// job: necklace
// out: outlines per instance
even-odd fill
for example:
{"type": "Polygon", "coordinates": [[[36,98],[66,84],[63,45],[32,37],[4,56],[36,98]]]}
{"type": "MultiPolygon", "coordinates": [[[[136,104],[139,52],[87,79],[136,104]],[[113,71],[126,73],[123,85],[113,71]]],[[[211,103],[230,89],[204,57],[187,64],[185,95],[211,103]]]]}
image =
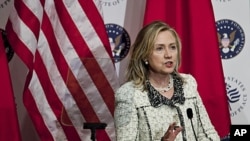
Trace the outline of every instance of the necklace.
{"type": "Polygon", "coordinates": [[[167,87],[162,88],[154,87],[157,91],[164,93],[168,91],[172,88],[173,88],[173,79],[171,74],[170,76],[169,85],[168,83],[167,87]]]}

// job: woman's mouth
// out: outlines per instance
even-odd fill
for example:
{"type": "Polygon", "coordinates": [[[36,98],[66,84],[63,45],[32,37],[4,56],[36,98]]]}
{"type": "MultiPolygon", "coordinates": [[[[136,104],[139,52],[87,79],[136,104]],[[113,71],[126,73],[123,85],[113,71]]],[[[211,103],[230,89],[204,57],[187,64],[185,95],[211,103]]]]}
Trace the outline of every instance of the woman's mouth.
{"type": "Polygon", "coordinates": [[[173,62],[171,61],[169,61],[164,64],[169,68],[173,66],[173,62]]]}

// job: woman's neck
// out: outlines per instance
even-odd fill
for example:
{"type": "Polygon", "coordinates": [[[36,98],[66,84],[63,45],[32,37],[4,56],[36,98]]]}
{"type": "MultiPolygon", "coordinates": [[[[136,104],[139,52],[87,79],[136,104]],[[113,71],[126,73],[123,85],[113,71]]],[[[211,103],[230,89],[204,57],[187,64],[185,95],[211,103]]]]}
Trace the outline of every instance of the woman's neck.
{"type": "Polygon", "coordinates": [[[166,75],[151,73],[148,78],[151,84],[155,87],[160,88],[164,88],[168,86],[170,81],[171,75],[172,74],[166,74],[166,75]]]}

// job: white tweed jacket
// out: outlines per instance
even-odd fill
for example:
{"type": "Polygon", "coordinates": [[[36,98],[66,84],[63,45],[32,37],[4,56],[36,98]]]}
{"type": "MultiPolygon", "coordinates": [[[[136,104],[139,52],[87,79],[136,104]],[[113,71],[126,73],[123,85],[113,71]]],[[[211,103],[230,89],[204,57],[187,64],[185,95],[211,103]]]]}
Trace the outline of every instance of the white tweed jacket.
{"type": "Polygon", "coordinates": [[[194,128],[198,141],[220,141],[220,139],[210,120],[197,90],[197,84],[195,79],[191,75],[187,74],[181,74],[186,81],[183,86],[183,90],[185,98],[184,104],[175,104],[181,112],[180,111],[178,115],[177,108],[171,107],[167,105],[162,105],[156,108],[151,105],[146,91],[142,92],[140,88],[135,88],[132,82],[128,82],[124,84],[116,91],[115,98],[115,111],[114,116],[115,118],[116,136],[117,141],[160,141],[163,136],[167,130],[169,126],[169,124],[175,121],[180,125],[181,122],[184,123],[184,130],[176,136],[176,141],[195,141],[195,137],[192,128],[190,120],[187,116],[186,111],[189,108],[191,108],[193,112],[193,116],[192,120],[194,128]]]}

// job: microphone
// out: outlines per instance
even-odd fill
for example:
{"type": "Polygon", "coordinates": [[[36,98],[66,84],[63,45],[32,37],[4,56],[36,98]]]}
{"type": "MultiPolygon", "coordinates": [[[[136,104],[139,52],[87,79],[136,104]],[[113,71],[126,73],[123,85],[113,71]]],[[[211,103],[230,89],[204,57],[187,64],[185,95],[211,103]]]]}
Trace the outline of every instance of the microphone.
{"type": "Polygon", "coordinates": [[[192,129],[195,137],[195,140],[198,141],[197,138],[193,125],[192,119],[193,117],[193,113],[191,108],[188,108],[186,112],[187,112],[187,115],[191,122],[192,129]]]}

